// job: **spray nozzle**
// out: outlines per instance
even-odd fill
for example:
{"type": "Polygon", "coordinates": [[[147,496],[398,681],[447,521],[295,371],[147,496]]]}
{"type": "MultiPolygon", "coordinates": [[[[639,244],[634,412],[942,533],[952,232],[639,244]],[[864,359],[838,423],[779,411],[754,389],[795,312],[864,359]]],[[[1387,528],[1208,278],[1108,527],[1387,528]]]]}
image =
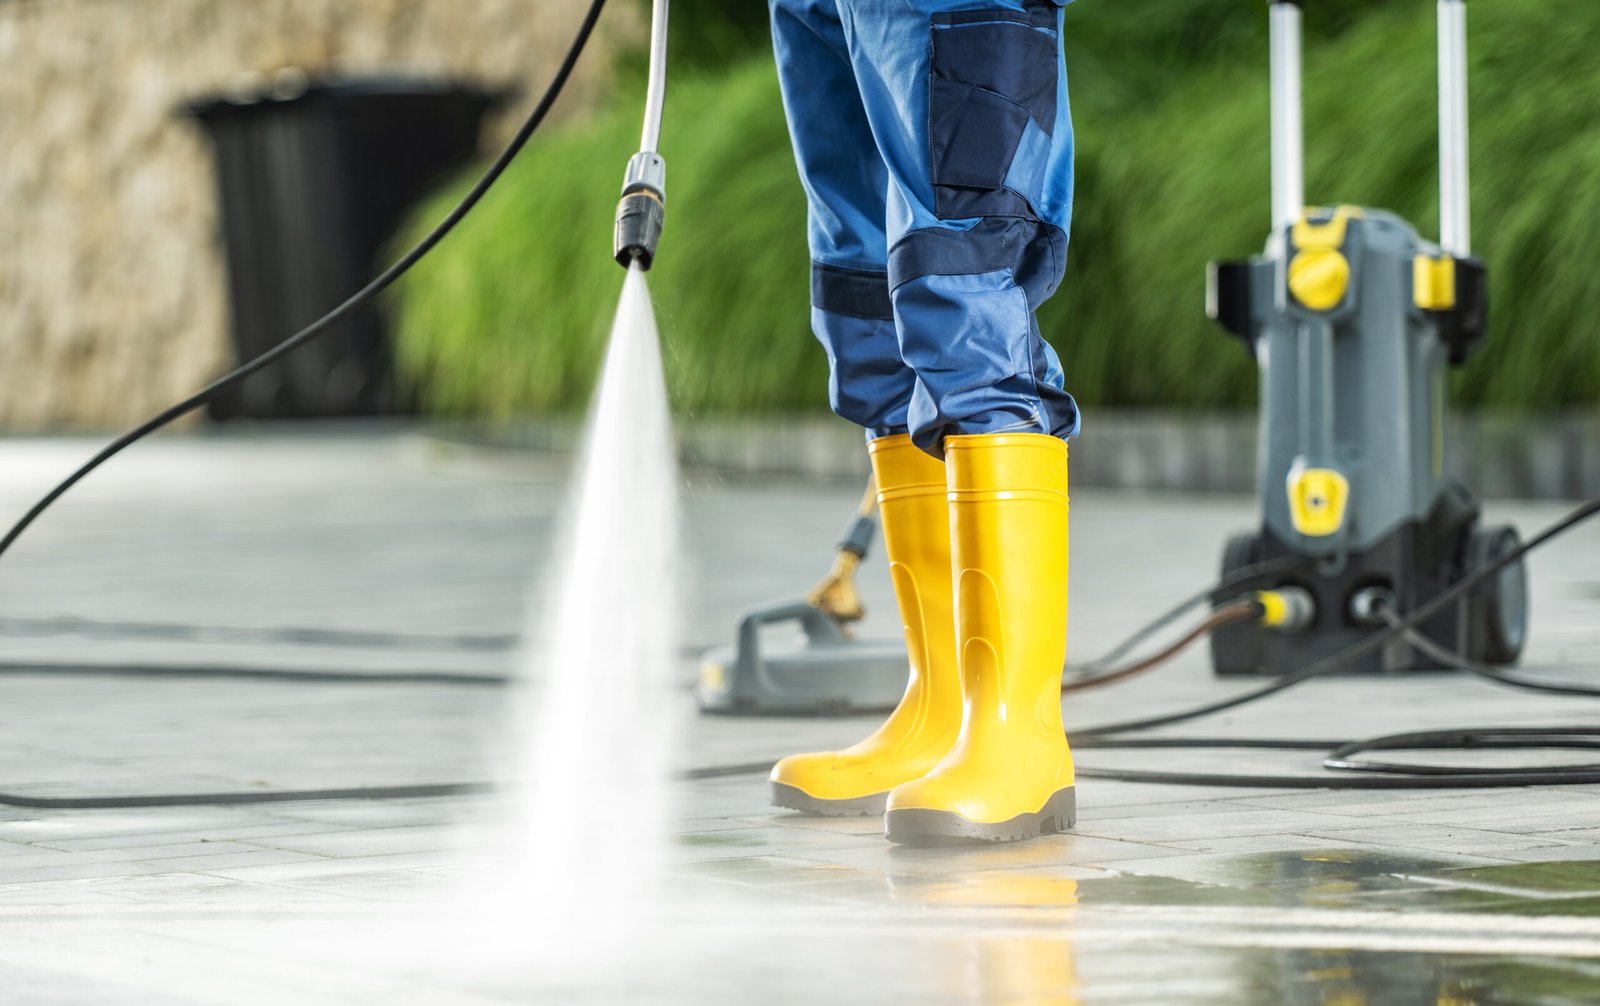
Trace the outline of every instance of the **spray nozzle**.
{"type": "Polygon", "coordinates": [[[614,238],[614,256],[625,269],[636,263],[645,271],[651,267],[664,224],[665,161],[655,152],[641,151],[629,159],[616,215],[614,238]]]}

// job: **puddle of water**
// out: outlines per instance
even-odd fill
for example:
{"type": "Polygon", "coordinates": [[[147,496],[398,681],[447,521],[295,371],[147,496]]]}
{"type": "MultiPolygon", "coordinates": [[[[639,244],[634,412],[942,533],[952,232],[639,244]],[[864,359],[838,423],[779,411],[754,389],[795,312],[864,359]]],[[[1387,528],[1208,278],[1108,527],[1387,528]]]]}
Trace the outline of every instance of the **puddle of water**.
{"type": "Polygon", "coordinates": [[[1600,987],[1600,972],[1592,962],[1536,959],[1467,957],[1337,951],[1280,953],[1274,961],[1257,954],[1258,966],[1276,966],[1285,1004],[1292,1006],[1327,1006],[1334,1003],[1367,1006],[1576,1006],[1594,1003],[1595,990],[1600,987]]]}
{"type": "Polygon", "coordinates": [[[1439,875],[1440,882],[1504,891],[1527,896],[1578,895],[1582,894],[1600,896],[1600,861],[1557,861],[1541,863],[1521,863],[1451,870],[1439,875]]]}
{"type": "MultiPolygon", "coordinates": [[[[1502,900],[1493,910],[1497,912],[1522,916],[1558,916],[1570,918],[1591,918],[1600,917],[1600,896],[1589,895],[1579,897],[1502,900]]],[[[1596,999],[1600,1002],[1600,985],[1596,986],[1596,999]]]]}
{"type": "MultiPolygon", "coordinates": [[[[609,1003],[716,1006],[767,998],[781,1002],[927,1002],[959,1004],[1230,1006],[1574,1006],[1596,1002],[1600,964],[1586,956],[1600,940],[1600,928],[1580,918],[1534,919],[1523,913],[1600,901],[1596,896],[1521,898],[1436,882],[1452,870],[1435,871],[1428,882],[1380,871],[1384,863],[1418,871],[1432,860],[1358,853],[1339,864],[1317,852],[1251,857],[1241,872],[1255,882],[1235,887],[1151,876],[1071,877],[1044,870],[967,870],[958,858],[944,877],[758,857],[735,858],[676,870],[695,890],[726,889],[728,900],[669,908],[664,924],[586,968],[553,968],[535,956],[514,962],[452,943],[453,968],[423,967],[419,945],[402,956],[391,941],[387,981],[409,986],[415,1001],[609,1003]],[[1395,898],[1383,911],[1327,910],[1294,893],[1294,878],[1317,870],[1311,885],[1346,886],[1356,895],[1388,890],[1395,898]],[[1439,913],[1446,897],[1463,899],[1462,911],[1439,913]]],[[[313,948],[296,956],[363,970],[348,941],[300,932],[313,948]]],[[[253,933],[240,944],[273,957],[271,947],[253,933]]],[[[1545,876],[1567,864],[1528,864],[1532,876],[1545,876]]],[[[463,927],[479,934],[480,920],[468,919],[463,927]]],[[[1480,874],[1500,867],[1453,871],[1480,874]]]]}

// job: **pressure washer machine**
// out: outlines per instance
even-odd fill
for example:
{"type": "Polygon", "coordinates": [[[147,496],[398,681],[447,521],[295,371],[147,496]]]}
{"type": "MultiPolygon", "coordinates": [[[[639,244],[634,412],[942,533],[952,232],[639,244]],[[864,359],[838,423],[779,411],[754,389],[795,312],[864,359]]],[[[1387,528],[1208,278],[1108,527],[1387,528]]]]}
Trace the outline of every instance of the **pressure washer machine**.
{"type": "MultiPolygon", "coordinates": [[[[1465,1],[1438,0],[1439,122],[1441,240],[1435,245],[1392,213],[1349,206],[1304,209],[1300,4],[1279,0],[1270,4],[1272,99],[1272,198],[1274,229],[1263,255],[1244,261],[1211,264],[1207,312],[1250,351],[1260,367],[1259,483],[1262,526],[1228,540],[1221,564],[1229,598],[1251,590],[1272,591],[1265,621],[1225,626],[1212,636],[1213,666],[1218,674],[1288,673],[1354,643],[1389,618],[1406,616],[1467,574],[1519,546],[1518,532],[1508,526],[1484,526],[1476,499],[1448,473],[1446,379],[1448,368],[1462,364],[1485,333],[1487,298],[1486,265],[1470,252],[1465,1]],[[1265,564],[1275,572],[1252,576],[1250,569],[1265,564]]],[[[1525,573],[1519,559],[1419,628],[1440,648],[1486,664],[1514,664],[1525,645],[1528,618],[1525,573]]],[[[1352,665],[1352,670],[1399,671],[1441,666],[1406,642],[1399,641],[1352,665]]]]}

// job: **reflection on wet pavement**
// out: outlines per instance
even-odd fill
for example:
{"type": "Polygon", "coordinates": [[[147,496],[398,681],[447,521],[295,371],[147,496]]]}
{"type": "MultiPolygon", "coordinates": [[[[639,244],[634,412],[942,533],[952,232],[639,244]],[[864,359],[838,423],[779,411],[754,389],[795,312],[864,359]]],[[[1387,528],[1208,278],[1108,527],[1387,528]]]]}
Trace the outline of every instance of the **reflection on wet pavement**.
{"type": "MultiPolygon", "coordinates": [[[[893,854],[869,869],[850,845],[836,857],[800,844],[808,866],[780,857],[744,857],[699,863],[693,873],[767,894],[767,925],[804,930],[813,949],[832,946],[835,964],[855,968],[922,1001],[991,1004],[1232,1004],[1236,1006],[1569,1006],[1600,1001],[1600,896],[1600,861],[1461,865],[1461,857],[1343,847],[1239,855],[1209,864],[1205,880],[1060,864],[1062,848],[1048,844],[893,854]],[[793,916],[797,905],[839,904],[838,922],[824,924],[793,916]]],[[[779,964],[763,976],[783,988],[821,992],[804,970],[779,964]]]]}
{"type": "Polygon", "coordinates": [[[979,873],[945,880],[905,877],[889,877],[889,890],[892,900],[935,907],[1064,908],[1077,904],[1077,880],[1031,874],[979,873]]]}

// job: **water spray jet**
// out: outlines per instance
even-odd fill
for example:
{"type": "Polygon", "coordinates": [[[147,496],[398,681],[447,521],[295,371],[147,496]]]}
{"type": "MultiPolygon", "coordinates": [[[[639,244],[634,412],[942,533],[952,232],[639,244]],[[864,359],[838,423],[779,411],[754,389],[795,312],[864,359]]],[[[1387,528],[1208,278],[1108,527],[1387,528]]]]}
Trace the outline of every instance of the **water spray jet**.
{"type": "Polygon", "coordinates": [[[645,275],[653,262],[664,216],[664,163],[657,152],[664,92],[667,0],[655,0],[650,72],[641,149],[629,162],[617,215],[615,256],[627,271],[586,427],[562,537],[564,553],[534,610],[545,623],[540,650],[528,656],[529,679],[538,683],[533,703],[517,717],[519,778],[510,840],[512,861],[492,907],[515,926],[534,933],[547,963],[611,952],[620,920],[647,927],[659,902],[662,867],[669,844],[668,770],[674,730],[665,710],[672,702],[678,495],[676,456],[657,331],[645,275]],[[636,608],[624,625],[616,624],[615,578],[621,573],[652,603],[636,608]],[[627,828],[585,826],[600,804],[628,808],[627,828]]]}

